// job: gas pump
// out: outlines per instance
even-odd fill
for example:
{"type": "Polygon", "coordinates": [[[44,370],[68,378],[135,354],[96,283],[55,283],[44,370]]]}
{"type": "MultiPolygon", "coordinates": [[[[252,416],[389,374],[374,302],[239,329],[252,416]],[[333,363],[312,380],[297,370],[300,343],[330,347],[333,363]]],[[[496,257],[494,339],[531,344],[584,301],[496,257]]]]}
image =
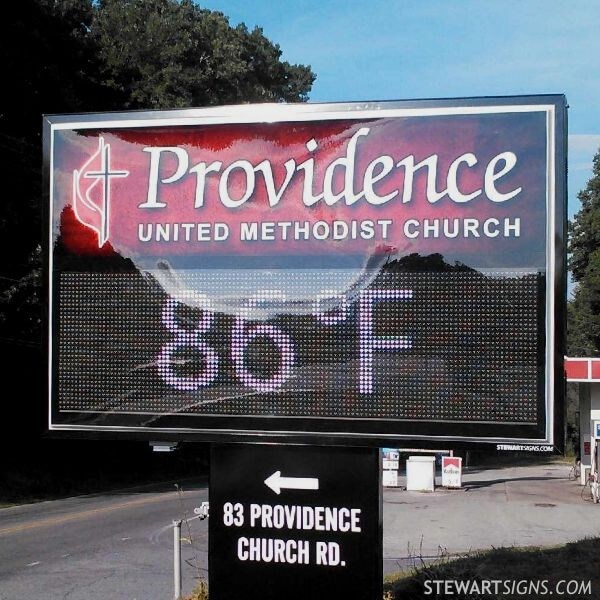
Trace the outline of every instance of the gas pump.
{"type": "Polygon", "coordinates": [[[591,462],[590,481],[592,496],[594,503],[600,503],[600,421],[593,421],[592,434],[591,462]]]}

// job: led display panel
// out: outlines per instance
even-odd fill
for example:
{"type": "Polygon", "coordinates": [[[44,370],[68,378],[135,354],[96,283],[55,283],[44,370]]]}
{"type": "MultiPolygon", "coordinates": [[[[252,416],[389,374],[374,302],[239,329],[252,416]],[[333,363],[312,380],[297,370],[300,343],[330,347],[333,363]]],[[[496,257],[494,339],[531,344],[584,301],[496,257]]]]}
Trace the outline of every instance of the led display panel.
{"type": "Polygon", "coordinates": [[[565,173],[565,100],[562,96],[336,104],[254,105],[173,111],[47,116],[45,120],[45,167],[48,197],[47,240],[50,430],[104,432],[158,439],[243,440],[266,439],[339,444],[384,444],[412,440],[426,445],[479,444],[548,450],[560,445],[562,393],[565,173]]]}

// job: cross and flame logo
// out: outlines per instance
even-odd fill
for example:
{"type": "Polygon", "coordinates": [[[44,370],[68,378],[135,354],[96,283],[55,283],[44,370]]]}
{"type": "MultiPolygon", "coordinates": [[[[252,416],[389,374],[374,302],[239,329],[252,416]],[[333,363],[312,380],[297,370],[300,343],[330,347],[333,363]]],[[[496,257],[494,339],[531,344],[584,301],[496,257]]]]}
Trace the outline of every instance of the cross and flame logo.
{"type": "Polygon", "coordinates": [[[104,142],[104,138],[100,136],[98,150],[84,163],[80,169],[73,171],[73,206],[76,217],[80,223],[96,232],[98,236],[98,247],[102,247],[109,237],[110,183],[112,178],[120,178],[129,176],[129,171],[123,170],[111,170],[110,157],[110,145],[104,142]]]}

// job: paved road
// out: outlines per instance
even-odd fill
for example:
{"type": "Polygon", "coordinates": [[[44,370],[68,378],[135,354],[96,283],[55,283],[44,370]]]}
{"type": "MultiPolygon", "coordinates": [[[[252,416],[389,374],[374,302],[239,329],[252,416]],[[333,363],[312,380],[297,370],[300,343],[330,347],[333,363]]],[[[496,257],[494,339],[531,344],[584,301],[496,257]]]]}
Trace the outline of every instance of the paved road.
{"type": "Polygon", "coordinates": [[[463,475],[463,490],[442,490],[427,494],[397,490],[387,490],[384,495],[384,568],[388,572],[411,563],[410,556],[436,557],[441,554],[460,554],[476,549],[488,549],[492,547],[555,545],[592,536],[600,536],[600,506],[585,500],[587,496],[577,483],[568,479],[571,466],[559,463],[550,463],[541,465],[494,469],[473,469],[463,475]]]}
{"type": "MultiPolygon", "coordinates": [[[[68,499],[0,510],[0,599],[71,600],[163,600],[172,598],[172,518],[179,518],[207,499],[206,483],[184,484],[185,491],[180,495],[171,486],[68,499]]],[[[406,567],[415,556],[434,557],[441,552],[455,554],[478,548],[556,544],[600,534],[600,506],[581,500],[581,487],[567,479],[569,467],[561,464],[542,465],[499,469],[474,470],[465,475],[465,489],[461,491],[437,491],[428,495],[389,488],[384,494],[384,570],[391,571],[406,567]]],[[[207,564],[207,522],[195,520],[190,526],[195,549],[184,543],[184,557],[196,564],[204,575],[207,564]]],[[[196,570],[187,564],[184,569],[184,591],[191,591],[196,570]]]]}
{"type": "MultiPolygon", "coordinates": [[[[173,537],[171,523],[174,518],[181,518],[186,510],[193,517],[193,509],[207,498],[207,485],[197,483],[184,485],[190,490],[178,495],[173,485],[163,486],[160,490],[113,493],[34,504],[0,510],[0,599],[71,600],[139,600],[168,599],[173,598],[173,537]]],[[[193,537],[198,549],[197,553],[185,543],[183,552],[185,559],[192,559],[196,553],[202,568],[206,569],[207,523],[196,520],[193,524],[193,537]]],[[[186,565],[185,572],[186,584],[185,591],[189,592],[193,584],[193,570],[186,565]]]]}

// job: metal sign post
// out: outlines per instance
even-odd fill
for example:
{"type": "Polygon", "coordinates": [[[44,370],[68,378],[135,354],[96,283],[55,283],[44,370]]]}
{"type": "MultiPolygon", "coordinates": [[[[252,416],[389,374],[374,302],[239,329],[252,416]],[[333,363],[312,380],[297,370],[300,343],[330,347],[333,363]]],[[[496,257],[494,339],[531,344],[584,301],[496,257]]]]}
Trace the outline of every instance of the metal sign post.
{"type": "Polygon", "coordinates": [[[173,527],[174,549],[173,559],[174,571],[174,600],[181,600],[182,582],[182,572],[181,549],[181,528],[182,520],[173,520],[173,527]]]}

